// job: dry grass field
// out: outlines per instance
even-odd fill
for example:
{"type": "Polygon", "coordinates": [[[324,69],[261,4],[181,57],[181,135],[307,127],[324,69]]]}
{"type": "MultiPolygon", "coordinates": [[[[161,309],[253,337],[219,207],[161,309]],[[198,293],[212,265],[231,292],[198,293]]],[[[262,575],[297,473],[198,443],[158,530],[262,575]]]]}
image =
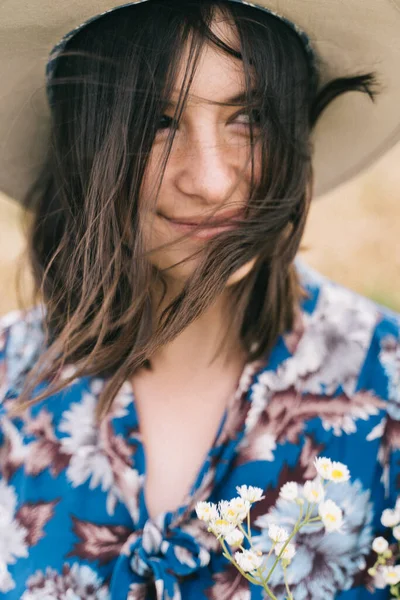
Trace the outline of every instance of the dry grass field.
{"type": "Polygon", "coordinates": [[[303,259],[318,270],[335,280],[395,310],[400,311],[400,144],[387,155],[361,176],[314,203],[309,219],[304,239],[304,245],[310,249],[302,252],[303,259]]]}
{"type": "MultiPolygon", "coordinates": [[[[301,252],[302,259],[327,276],[387,306],[400,312],[400,144],[372,168],[352,182],[346,184],[313,204],[301,252]]],[[[0,194],[0,315],[18,307],[15,285],[15,264],[25,244],[18,224],[19,208],[14,202],[0,194]]],[[[27,299],[31,286],[29,270],[25,269],[22,294],[27,299]]]]}

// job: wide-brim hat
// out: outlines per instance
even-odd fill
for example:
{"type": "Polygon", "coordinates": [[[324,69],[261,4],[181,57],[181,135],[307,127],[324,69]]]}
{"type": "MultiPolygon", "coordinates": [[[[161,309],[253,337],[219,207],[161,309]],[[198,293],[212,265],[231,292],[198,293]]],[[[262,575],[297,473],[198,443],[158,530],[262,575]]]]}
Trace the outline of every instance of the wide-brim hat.
{"type": "MultiPolygon", "coordinates": [[[[322,86],[334,78],[372,72],[376,72],[380,86],[380,92],[373,103],[367,94],[351,92],[335,99],[322,114],[313,132],[315,181],[314,196],[322,195],[355,176],[382,156],[400,140],[400,0],[254,0],[248,5],[270,11],[275,15],[291,22],[309,43],[318,59],[322,86]]],[[[105,18],[108,12],[133,4],[114,0],[81,0],[70,2],[47,0],[1,0],[0,10],[0,190],[19,202],[37,176],[44,161],[50,126],[50,106],[46,91],[46,79],[52,71],[49,66],[68,40],[85,25],[97,18],[105,18]]]]}

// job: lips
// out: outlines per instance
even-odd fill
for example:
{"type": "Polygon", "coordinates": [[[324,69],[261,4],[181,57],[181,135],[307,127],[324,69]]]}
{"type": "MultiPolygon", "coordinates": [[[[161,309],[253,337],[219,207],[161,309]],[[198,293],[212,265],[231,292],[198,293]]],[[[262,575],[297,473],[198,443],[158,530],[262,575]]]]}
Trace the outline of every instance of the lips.
{"type": "Polygon", "coordinates": [[[204,223],[205,216],[201,220],[199,216],[184,219],[183,217],[173,218],[167,217],[160,213],[157,214],[178,234],[189,234],[193,239],[202,240],[210,239],[219,234],[230,230],[235,227],[235,220],[233,219],[227,224],[225,220],[235,214],[235,217],[241,216],[243,212],[239,213],[238,211],[230,211],[230,213],[225,212],[218,221],[214,219],[212,222],[212,227],[208,227],[208,223],[204,223]],[[218,226],[219,223],[223,223],[222,216],[226,223],[218,226]],[[195,229],[199,226],[203,226],[199,230],[195,229]]]}
{"type": "MultiPolygon", "coordinates": [[[[181,217],[170,217],[163,214],[159,214],[164,218],[178,225],[184,225],[189,226],[196,227],[204,223],[207,219],[207,215],[201,216],[195,216],[187,218],[181,217]]],[[[219,215],[219,218],[214,219],[207,221],[206,225],[217,225],[226,222],[227,219],[235,220],[239,220],[243,215],[244,211],[242,210],[240,211],[236,210],[234,211],[230,211],[219,215]]]]}

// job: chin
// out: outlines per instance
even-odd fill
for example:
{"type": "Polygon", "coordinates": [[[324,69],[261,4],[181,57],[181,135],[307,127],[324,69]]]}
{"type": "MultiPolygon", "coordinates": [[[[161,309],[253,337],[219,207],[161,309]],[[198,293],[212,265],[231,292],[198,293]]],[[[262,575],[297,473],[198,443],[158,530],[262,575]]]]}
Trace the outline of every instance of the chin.
{"type": "Polygon", "coordinates": [[[185,260],[185,262],[181,262],[186,257],[173,255],[175,253],[165,252],[160,256],[154,256],[150,258],[151,262],[167,279],[171,279],[175,281],[184,283],[193,273],[200,263],[199,257],[197,257],[185,260]]]}

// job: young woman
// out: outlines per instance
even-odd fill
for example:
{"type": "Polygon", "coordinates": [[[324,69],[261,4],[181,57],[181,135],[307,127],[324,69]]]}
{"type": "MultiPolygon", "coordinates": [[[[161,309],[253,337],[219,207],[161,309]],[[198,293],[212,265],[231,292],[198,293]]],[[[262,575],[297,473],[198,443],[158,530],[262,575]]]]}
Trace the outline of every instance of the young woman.
{"type": "MultiPolygon", "coordinates": [[[[375,0],[350,0],[345,4],[308,1],[246,3],[215,0],[153,0],[121,6],[116,2],[85,0],[74,7],[30,0],[30,7],[2,9],[3,30],[24,72],[24,84],[12,88],[9,70],[1,130],[10,144],[1,169],[1,187],[28,208],[27,233],[30,263],[36,285],[33,306],[2,316],[0,335],[0,598],[31,600],[171,598],[261,599],[262,590],[244,579],[222,555],[219,543],[196,516],[195,503],[233,498],[239,485],[262,487],[266,497],[252,508],[252,526],[261,548],[269,551],[268,523],[294,524],[296,505],[278,498],[279,489],[288,480],[302,484],[315,478],[314,458],[323,455],[348,465],[352,479],[332,489],[331,496],[343,511],[343,530],[325,535],[322,526],[298,535],[290,571],[291,589],[295,600],[367,599],[376,584],[366,572],[374,560],[370,541],[379,534],[387,535],[379,519],[383,509],[395,506],[400,476],[400,318],[295,263],[311,199],[350,177],[396,142],[400,83],[398,72],[400,10],[397,1],[385,2],[375,11],[375,0]],[[35,61],[33,68],[25,48],[40,57],[55,44],[47,65],[47,103],[39,98],[43,75],[35,61]],[[5,122],[28,125],[18,147],[5,122]]],[[[276,599],[285,597],[283,575],[277,571],[270,585],[276,599]]],[[[378,589],[375,598],[389,598],[387,589],[378,589]]]]}

